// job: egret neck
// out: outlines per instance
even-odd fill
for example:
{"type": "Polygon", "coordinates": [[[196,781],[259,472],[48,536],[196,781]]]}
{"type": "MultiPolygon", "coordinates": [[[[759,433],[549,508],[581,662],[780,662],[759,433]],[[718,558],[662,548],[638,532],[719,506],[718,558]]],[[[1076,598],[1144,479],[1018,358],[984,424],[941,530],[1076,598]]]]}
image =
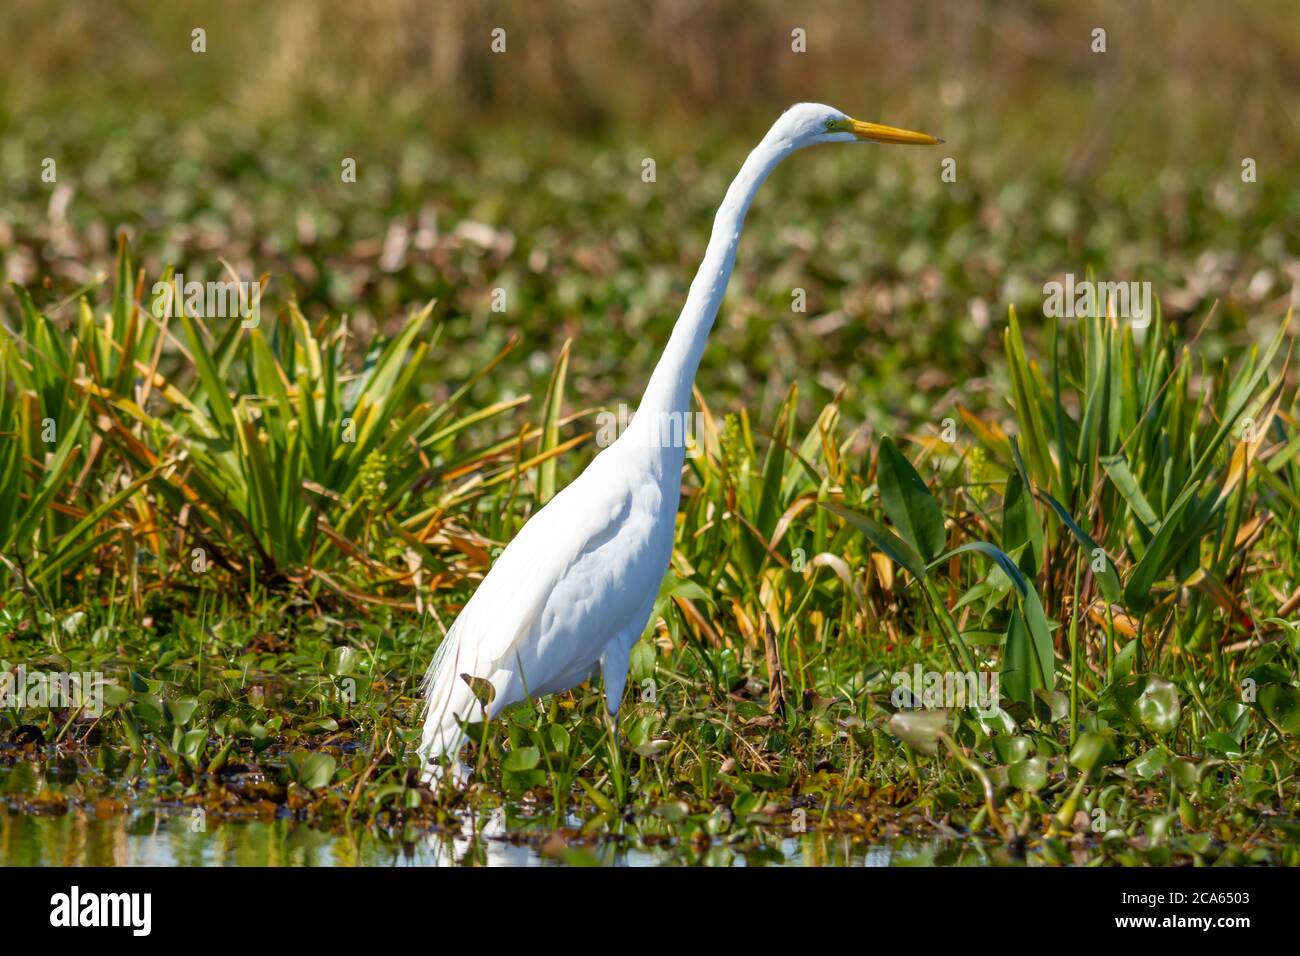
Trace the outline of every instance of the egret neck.
{"type": "MultiPolygon", "coordinates": [[[[692,386],[707,339],[728,286],[746,214],[755,195],[769,173],[797,147],[789,138],[778,134],[775,128],[750,153],[729,188],[716,214],[711,236],[704,257],[692,282],[686,301],[663,353],[652,374],[629,430],[638,429],[638,438],[664,434],[668,420],[685,421],[691,406],[692,386]],[[658,427],[656,434],[644,430],[658,427]]],[[[679,467],[682,455],[674,457],[679,467]]]]}

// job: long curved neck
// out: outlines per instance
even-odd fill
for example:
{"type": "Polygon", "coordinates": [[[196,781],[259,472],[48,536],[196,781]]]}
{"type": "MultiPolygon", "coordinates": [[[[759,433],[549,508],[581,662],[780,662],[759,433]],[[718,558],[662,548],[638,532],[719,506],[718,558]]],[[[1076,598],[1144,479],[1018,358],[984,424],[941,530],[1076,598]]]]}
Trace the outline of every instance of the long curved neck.
{"type": "Polygon", "coordinates": [[[651,376],[633,421],[651,422],[673,413],[684,417],[689,412],[692,386],[707,339],[728,285],[746,213],[757,191],[773,168],[795,148],[789,141],[764,139],[750,154],[730,186],[716,214],[707,250],[691,285],[687,299],[667,345],[651,376]]]}

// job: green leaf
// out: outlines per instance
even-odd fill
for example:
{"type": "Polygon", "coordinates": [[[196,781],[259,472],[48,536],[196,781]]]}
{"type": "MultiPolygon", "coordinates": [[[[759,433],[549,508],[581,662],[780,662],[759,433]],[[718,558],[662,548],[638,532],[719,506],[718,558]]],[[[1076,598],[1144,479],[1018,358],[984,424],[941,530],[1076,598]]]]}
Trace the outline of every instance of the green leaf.
{"type": "Polygon", "coordinates": [[[1030,586],[1021,601],[1032,640],[1034,651],[1034,661],[1038,669],[1038,679],[1042,682],[1038,685],[1050,691],[1055,686],[1055,660],[1054,649],[1050,629],[1043,608],[1035,590],[1030,586]]]}
{"type": "Polygon", "coordinates": [[[336,761],[331,755],[317,752],[300,751],[288,755],[288,765],[291,778],[302,787],[313,790],[328,786],[332,779],[336,768],[336,761]]]}
{"type": "Polygon", "coordinates": [[[634,683],[640,685],[643,681],[654,678],[656,667],[658,649],[652,641],[642,640],[633,646],[630,656],[630,674],[634,683]]]}
{"type": "Polygon", "coordinates": [[[1008,768],[1008,778],[1012,785],[1023,791],[1034,792],[1043,788],[1047,782],[1047,766],[1045,758],[1041,756],[1037,756],[1012,763],[1008,768]]]}
{"type": "Polygon", "coordinates": [[[1300,696],[1294,687],[1288,685],[1270,684],[1260,688],[1258,692],[1258,703],[1263,712],[1285,733],[1291,736],[1300,735],[1300,696]]]}
{"type": "Polygon", "coordinates": [[[1112,482],[1120,492],[1130,509],[1150,532],[1155,533],[1160,523],[1154,510],[1146,498],[1123,455],[1101,457],[1100,461],[1112,482]]]}
{"type": "Polygon", "coordinates": [[[485,711],[489,708],[496,696],[496,688],[490,681],[484,678],[468,674],[463,672],[460,677],[468,686],[485,711]]]}
{"type": "Polygon", "coordinates": [[[953,556],[963,553],[974,551],[982,554],[994,561],[1013,583],[1022,596],[1028,593],[1031,589],[1028,581],[1012,559],[1003,551],[990,543],[982,541],[973,541],[955,548],[941,555],[929,563],[929,568],[943,563],[953,556]]]}
{"type": "Polygon", "coordinates": [[[1001,690],[1008,699],[1025,703],[1031,703],[1033,690],[1042,684],[1035,683],[1040,670],[1035,664],[1031,638],[1021,610],[1016,606],[1011,612],[1007,627],[1000,679],[1001,690]]]}
{"type": "Polygon", "coordinates": [[[592,802],[604,813],[614,815],[618,814],[618,809],[614,802],[585,779],[580,777],[576,779],[592,802]]]}
{"type": "Polygon", "coordinates": [[[946,533],[940,508],[923,480],[890,438],[884,437],[880,442],[877,476],[883,507],[901,536],[930,564],[943,550],[946,543],[946,533]]]}
{"type": "Polygon", "coordinates": [[[526,746],[513,749],[507,754],[502,762],[502,769],[507,772],[516,773],[534,769],[540,763],[540,750],[534,746],[526,746]]]}
{"type": "Polygon", "coordinates": [[[1158,531],[1130,576],[1124,592],[1125,603],[1130,608],[1144,613],[1152,604],[1151,589],[1156,580],[1168,566],[1168,560],[1175,549],[1185,543],[1178,534],[1180,521],[1185,511],[1195,499],[1193,485],[1181,494],[1161,523],[1158,531]]]}
{"type": "Polygon", "coordinates": [[[1041,563],[1044,547],[1043,529],[1033,505],[1033,499],[1018,472],[1012,472],[1007,482],[1004,496],[1002,541],[1003,549],[1012,554],[1022,547],[1026,549],[1020,558],[1019,567],[1030,577],[1035,576],[1041,563]]]}
{"type": "Polygon", "coordinates": [[[1155,778],[1169,763],[1169,753],[1162,747],[1153,747],[1127,764],[1128,771],[1141,779],[1150,780],[1155,778]]]}
{"type": "Polygon", "coordinates": [[[178,700],[165,702],[165,707],[172,723],[178,726],[183,726],[188,723],[198,706],[198,700],[192,697],[186,697],[178,700]]]}
{"type": "Polygon", "coordinates": [[[1110,558],[1091,536],[1080,527],[1062,505],[1055,498],[1045,491],[1039,491],[1043,498],[1066,526],[1086,553],[1085,557],[1093,568],[1094,574],[1107,601],[1113,604],[1121,602],[1122,597],[1122,586],[1116,569],[1110,558]],[[1102,566],[1099,571],[1096,566],[1099,562],[1102,566]]]}
{"type": "Polygon", "coordinates": [[[820,502],[822,507],[836,514],[863,532],[875,547],[911,573],[918,580],[926,580],[926,565],[914,548],[883,526],[862,514],[834,503],[820,502]]]}
{"type": "Polygon", "coordinates": [[[1244,750],[1241,744],[1231,736],[1220,731],[1212,731],[1204,736],[1202,744],[1206,751],[1228,758],[1237,758],[1244,755],[1244,750]]]}
{"type": "Polygon", "coordinates": [[[902,710],[892,714],[886,726],[889,732],[900,738],[911,747],[929,753],[937,748],[939,734],[946,729],[948,714],[946,710],[902,710]]]}
{"type": "Polygon", "coordinates": [[[1069,760],[1072,765],[1089,775],[1097,768],[1113,761],[1118,754],[1113,732],[1089,732],[1080,735],[1069,755],[1069,760]]]}
{"type": "Polygon", "coordinates": [[[1154,735],[1162,737],[1170,735],[1178,724],[1181,711],[1177,689],[1171,682],[1155,674],[1142,674],[1121,679],[1115,684],[1113,696],[1121,713],[1131,721],[1140,725],[1154,735]]]}
{"type": "Polygon", "coordinates": [[[1009,764],[1025,760],[1028,756],[1031,748],[1031,741],[1029,737],[1021,735],[1011,736],[1000,735],[991,739],[992,746],[1000,761],[1009,764]]]}

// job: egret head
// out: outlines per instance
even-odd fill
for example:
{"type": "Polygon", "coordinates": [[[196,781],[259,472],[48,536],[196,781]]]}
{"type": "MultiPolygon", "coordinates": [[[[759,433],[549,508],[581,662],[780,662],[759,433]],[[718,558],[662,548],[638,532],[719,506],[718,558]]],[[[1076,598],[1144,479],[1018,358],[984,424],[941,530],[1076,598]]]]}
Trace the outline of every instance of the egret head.
{"type": "Polygon", "coordinates": [[[796,149],[820,143],[843,142],[873,142],[912,145],[931,145],[942,143],[942,139],[927,134],[854,119],[829,106],[813,103],[801,103],[793,106],[784,113],[768,135],[788,142],[796,149]]]}

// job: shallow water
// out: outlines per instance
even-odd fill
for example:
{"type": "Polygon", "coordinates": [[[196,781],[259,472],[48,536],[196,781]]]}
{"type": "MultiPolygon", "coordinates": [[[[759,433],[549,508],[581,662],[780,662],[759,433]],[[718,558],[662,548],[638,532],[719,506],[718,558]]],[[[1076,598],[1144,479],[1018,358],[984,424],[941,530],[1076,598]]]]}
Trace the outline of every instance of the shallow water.
{"type": "Polygon", "coordinates": [[[274,817],[214,817],[172,800],[159,804],[115,787],[114,798],[102,807],[90,799],[52,802],[47,809],[33,810],[42,795],[68,794],[78,782],[77,768],[70,764],[38,771],[30,762],[0,767],[0,866],[542,866],[571,864],[631,866],[682,864],[720,866],[898,865],[940,863],[990,864],[978,841],[900,839],[885,846],[825,829],[792,834],[787,827],[768,827],[734,844],[721,835],[696,846],[680,831],[649,815],[641,825],[619,823],[625,832],[584,838],[582,818],[570,815],[562,820],[510,803],[461,820],[459,831],[434,832],[415,828],[388,830],[366,826],[329,828],[298,819],[284,809],[274,817]]]}
{"type": "Polygon", "coordinates": [[[721,866],[768,865],[802,866],[831,865],[882,866],[933,862],[945,849],[938,843],[903,842],[895,846],[869,845],[833,834],[811,833],[780,839],[757,851],[737,852],[718,844],[699,852],[679,846],[640,847],[625,839],[571,844],[566,860],[542,853],[537,840],[527,843],[508,838],[500,818],[488,820],[476,840],[465,834],[420,834],[404,843],[370,830],[327,832],[288,818],[269,821],[222,821],[205,829],[183,813],[171,816],[152,811],[130,812],[102,819],[82,810],[46,815],[19,813],[0,805],[0,866],[447,866],[473,864],[496,866],[548,866],[574,862],[630,866],[651,866],[685,862],[721,866]]]}

